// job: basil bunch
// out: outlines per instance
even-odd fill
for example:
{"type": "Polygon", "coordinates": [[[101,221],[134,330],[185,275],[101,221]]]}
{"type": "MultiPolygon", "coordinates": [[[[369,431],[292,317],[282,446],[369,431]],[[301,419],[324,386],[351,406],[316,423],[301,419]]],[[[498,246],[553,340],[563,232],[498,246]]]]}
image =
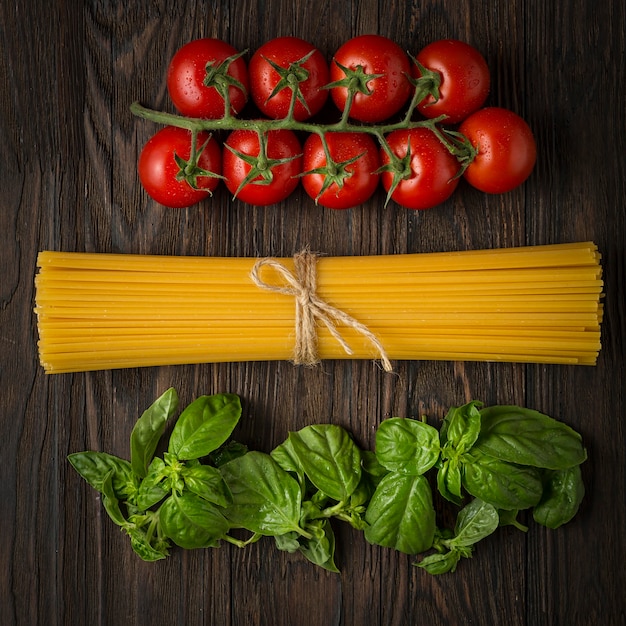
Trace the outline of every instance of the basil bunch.
{"type": "Polygon", "coordinates": [[[224,446],[241,415],[240,397],[229,394],[199,397],[181,413],[170,435],[168,447],[161,457],[154,456],[169,419],[178,409],[178,394],[171,387],[143,413],[132,430],[130,441],[131,462],[106,453],[88,451],[69,455],[69,461],[76,470],[91,486],[102,494],[102,502],[110,518],[129,535],[133,549],[144,560],[153,561],[165,558],[172,543],[187,549],[216,546],[229,530],[229,524],[224,514],[231,501],[230,492],[214,461],[230,454],[245,453],[245,448],[236,445],[224,446]],[[199,459],[207,456],[207,462],[201,464],[199,459]]]}
{"type": "Polygon", "coordinates": [[[561,422],[536,411],[515,406],[497,406],[481,408],[481,403],[474,401],[460,407],[451,408],[445,418],[440,433],[440,454],[437,464],[437,485],[439,493],[447,500],[461,506],[467,494],[476,498],[461,510],[453,533],[439,531],[433,543],[436,553],[423,559],[419,565],[433,573],[453,571],[460,558],[471,556],[472,546],[501,525],[514,525],[523,530],[527,528],[517,520],[519,511],[531,508],[535,522],[554,529],[571,520],[578,510],[584,495],[584,486],[579,465],[588,458],[580,434],[561,422]]]}
{"type": "Polygon", "coordinates": [[[178,409],[178,395],[170,388],[141,415],[130,436],[131,462],[100,452],[82,452],[68,456],[72,465],[87,482],[101,493],[106,512],[130,537],[132,547],[143,560],[151,561],[167,557],[172,544],[188,549],[220,546],[222,539],[241,547],[271,535],[278,549],[298,553],[322,567],[336,573],[334,518],[362,531],[368,542],[412,555],[423,555],[417,565],[434,575],[455,570],[461,558],[471,557],[475,544],[506,523],[528,530],[518,519],[519,511],[531,509],[535,522],[555,529],[574,517],[585,494],[579,465],[587,458],[580,435],[566,425],[535,411],[513,406],[483,407],[478,401],[450,409],[439,431],[422,420],[394,417],[383,421],[377,430],[375,452],[361,449],[345,429],[333,424],[310,425],[294,433],[269,453],[253,451],[229,438],[241,416],[241,400],[233,394],[203,395],[182,411],[173,428],[162,457],[155,454],[169,420],[178,409]],[[436,471],[437,492],[446,500],[460,507],[454,529],[438,528],[428,471],[436,471]],[[231,532],[249,534],[248,538],[236,538],[231,532]]]}

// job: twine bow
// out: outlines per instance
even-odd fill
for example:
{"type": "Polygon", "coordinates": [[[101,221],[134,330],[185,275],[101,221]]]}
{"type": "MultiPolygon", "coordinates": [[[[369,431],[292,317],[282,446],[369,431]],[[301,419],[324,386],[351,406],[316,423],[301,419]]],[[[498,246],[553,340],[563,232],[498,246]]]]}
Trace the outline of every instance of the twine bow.
{"type": "Polygon", "coordinates": [[[287,267],[277,260],[269,258],[259,260],[254,266],[250,275],[254,283],[260,288],[294,297],[296,305],[295,320],[296,343],[294,351],[294,364],[314,365],[320,362],[318,354],[317,321],[324,323],[333,337],[343,348],[348,355],[354,353],[337,328],[337,323],[354,329],[367,338],[374,346],[379,354],[384,370],[388,372],[392,372],[392,366],[381,343],[369,329],[349,315],[326,302],[317,295],[317,280],[316,269],[317,255],[308,251],[304,251],[294,255],[295,276],[287,267]],[[269,284],[260,278],[261,268],[265,266],[273,268],[285,281],[285,285],[269,284]]]}

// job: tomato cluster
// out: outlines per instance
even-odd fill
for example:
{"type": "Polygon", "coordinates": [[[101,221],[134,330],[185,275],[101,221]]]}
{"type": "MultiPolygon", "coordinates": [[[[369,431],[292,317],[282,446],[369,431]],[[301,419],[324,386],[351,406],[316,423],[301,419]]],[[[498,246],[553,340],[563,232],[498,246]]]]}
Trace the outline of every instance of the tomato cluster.
{"type": "Polygon", "coordinates": [[[377,35],[362,35],[345,42],[335,53],[329,66],[320,50],[308,42],[295,37],[278,37],[256,50],[246,65],[244,54],[221,40],[208,38],[191,41],[173,56],[167,72],[167,91],[178,114],[159,113],[133,104],[135,114],[166,125],[147,142],[139,157],[138,174],[149,196],[165,206],[186,208],[208,197],[222,180],[232,195],[252,205],[271,205],[287,198],[301,182],[307,194],[322,206],[335,209],[347,209],[366,202],[382,183],[388,198],[409,209],[428,209],[447,200],[463,177],[478,189],[488,193],[504,193],[518,186],[530,175],[537,157],[534,137],[527,123],[514,112],[498,107],[484,107],[490,88],[490,74],[485,59],[474,47],[455,39],[432,42],[413,57],[390,39],[377,35]],[[331,102],[336,119],[328,120],[327,102],[331,102]]]}

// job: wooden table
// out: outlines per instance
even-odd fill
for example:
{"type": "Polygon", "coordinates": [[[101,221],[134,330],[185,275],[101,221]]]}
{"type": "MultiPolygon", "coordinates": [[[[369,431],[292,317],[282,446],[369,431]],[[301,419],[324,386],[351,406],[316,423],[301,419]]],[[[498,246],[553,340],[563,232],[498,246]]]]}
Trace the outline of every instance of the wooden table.
{"type": "Polygon", "coordinates": [[[246,2],[140,2],[3,2],[0,7],[3,58],[0,89],[1,185],[0,235],[1,423],[0,623],[5,624],[285,625],[384,624],[620,625],[626,623],[626,499],[624,359],[626,347],[624,318],[626,154],[624,81],[625,9],[622,0],[551,2],[540,0],[404,2],[390,1],[246,2]],[[287,362],[179,366],[46,376],[38,363],[33,279],[40,249],[177,255],[288,256],[307,245],[332,256],[457,250],[593,240],[602,250],[606,291],[602,352],[596,367],[456,362],[398,362],[393,376],[367,361],[324,362],[318,369],[301,369],[287,362]],[[583,467],[587,494],[577,518],[556,532],[531,524],[527,534],[505,527],[490,537],[452,574],[434,578],[413,565],[415,559],[368,544],[347,526],[337,528],[339,576],[317,568],[298,556],[277,551],[269,538],[244,549],[175,550],[167,560],[148,565],[133,555],[126,537],[106,518],[99,498],[68,465],[67,454],[91,448],[127,457],[129,432],[140,413],[168,386],[177,387],[183,404],[204,393],[239,393],[245,406],[237,438],[265,452],[284,440],[289,430],[328,420],[346,426],[363,446],[373,446],[373,432],[384,416],[426,416],[436,424],[450,407],[476,398],[488,404],[518,403],[561,419],[582,433],[590,455],[583,467]],[[503,196],[486,196],[462,184],[451,200],[431,211],[413,212],[385,203],[382,191],[363,207],[343,212],[320,209],[300,191],[280,205],[256,209],[231,199],[223,189],[201,207],[169,211],[149,200],[137,182],[136,163],[140,147],[157,128],[129,113],[133,100],[170,111],[164,78],[169,59],[181,44],[201,36],[216,36],[251,52],[273,36],[296,35],[312,41],[329,57],[349,37],[370,32],[384,34],[414,53],[432,40],[448,37],[463,39],[482,50],[494,75],[489,103],[514,109],[529,121],[538,142],[538,165],[527,184],[503,196]]]}

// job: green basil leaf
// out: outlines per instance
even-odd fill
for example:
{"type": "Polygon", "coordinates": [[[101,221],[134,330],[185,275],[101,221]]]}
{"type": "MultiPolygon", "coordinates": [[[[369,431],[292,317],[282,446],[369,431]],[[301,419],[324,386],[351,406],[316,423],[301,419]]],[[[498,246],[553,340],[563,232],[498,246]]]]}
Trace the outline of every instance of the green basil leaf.
{"type": "Polygon", "coordinates": [[[137,493],[136,504],[139,509],[146,510],[150,508],[165,498],[171,492],[164,483],[166,475],[166,467],[164,461],[157,457],[152,460],[148,469],[147,475],[141,482],[137,493]]]}
{"type": "Polygon", "coordinates": [[[389,418],[382,422],[376,432],[376,455],[381,464],[388,470],[404,474],[419,475],[426,473],[438,460],[440,452],[438,431],[431,426],[421,421],[403,418],[389,418]]]}
{"type": "Polygon", "coordinates": [[[306,475],[315,487],[335,500],[340,501],[346,500],[358,486],[361,478],[361,460],[360,451],[347,431],[343,427],[327,424],[308,426],[295,433],[290,433],[289,440],[304,470],[306,475]]]}
{"type": "Polygon", "coordinates": [[[198,465],[191,467],[187,467],[182,470],[181,474],[183,478],[185,486],[188,490],[206,500],[222,507],[227,507],[232,500],[230,492],[219,470],[213,467],[206,465],[198,465]]]}
{"type": "Polygon", "coordinates": [[[499,519],[499,526],[503,527],[506,526],[513,526],[519,530],[523,532],[527,532],[529,528],[517,519],[520,512],[518,509],[514,509],[508,510],[498,509],[499,519]]]}
{"type": "Polygon", "coordinates": [[[374,452],[367,450],[361,450],[361,462],[362,470],[366,473],[370,480],[374,485],[377,485],[383,477],[389,473],[389,472],[380,462],[374,452]]]}
{"type": "Polygon", "coordinates": [[[176,544],[182,548],[189,549],[218,546],[220,541],[229,530],[229,524],[218,507],[194,494],[185,491],[182,496],[171,495],[161,506],[159,510],[159,520],[163,533],[176,544]]]}
{"type": "Polygon", "coordinates": [[[335,573],[339,572],[334,560],[335,550],[335,536],[329,520],[321,520],[321,527],[324,533],[320,536],[316,535],[310,539],[302,539],[299,551],[311,562],[327,570],[335,573]]]}
{"type": "Polygon", "coordinates": [[[362,478],[359,484],[349,498],[349,506],[352,508],[367,505],[373,494],[375,487],[372,483],[369,476],[365,475],[362,478]]]}
{"type": "Polygon", "coordinates": [[[219,467],[231,460],[247,453],[248,449],[246,445],[235,441],[228,441],[208,456],[213,466],[220,468],[219,467]]]}
{"type": "Polygon", "coordinates": [[[438,470],[437,475],[437,485],[439,493],[447,500],[456,504],[460,505],[462,501],[461,488],[462,483],[461,478],[461,472],[458,466],[458,462],[446,459],[438,470]]]}
{"type": "Polygon", "coordinates": [[[282,535],[294,531],[301,534],[302,530],[299,525],[301,506],[301,490],[297,480],[279,466],[270,455],[256,451],[252,451],[247,454],[231,461],[220,468],[225,481],[232,495],[232,503],[225,512],[232,525],[263,535],[282,535]]]}
{"type": "Polygon", "coordinates": [[[168,451],[181,460],[197,459],[208,455],[219,448],[230,436],[240,418],[242,409],[239,397],[233,394],[218,394],[210,396],[201,396],[184,409],[178,419],[170,437],[168,451]]]}
{"type": "Polygon", "coordinates": [[[330,499],[328,495],[323,492],[316,490],[315,492],[310,494],[312,504],[320,509],[326,507],[330,499]]]}
{"type": "Polygon", "coordinates": [[[469,450],[475,443],[479,435],[481,428],[481,415],[479,409],[483,404],[477,401],[473,401],[460,407],[451,407],[444,419],[440,432],[442,446],[448,443],[460,454],[469,450]]]}
{"type": "Polygon", "coordinates": [[[470,494],[491,504],[497,508],[506,509],[526,509],[534,506],[539,502],[543,490],[539,471],[534,467],[516,465],[484,454],[475,446],[471,451],[461,457],[462,467],[462,484],[470,494]]]}
{"type": "Polygon", "coordinates": [[[453,550],[442,553],[436,553],[426,556],[416,565],[433,575],[439,575],[455,571],[458,563],[460,560],[462,555],[457,550],[453,550]]]}
{"type": "Polygon", "coordinates": [[[480,436],[475,445],[484,453],[508,462],[548,469],[565,469],[581,463],[586,459],[586,451],[582,443],[581,435],[565,424],[536,411],[515,406],[493,406],[481,410],[482,427],[480,436]]]}
{"type": "Polygon", "coordinates": [[[376,488],[385,475],[386,476],[391,472],[381,465],[374,452],[367,450],[361,450],[361,459],[362,475],[360,484],[350,498],[350,505],[352,509],[348,514],[350,518],[349,523],[355,528],[362,531],[367,525],[364,518],[366,508],[376,488]]]}
{"type": "Polygon", "coordinates": [[[288,439],[280,444],[269,453],[275,461],[286,471],[296,475],[301,486],[304,488],[305,484],[305,474],[304,469],[298,457],[293,448],[292,440],[288,439]]]}
{"type": "Polygon", "coordinates": [[[101,485],[102,501],[104,507],[107,513],[114,523],[122,527],[127,527],[128,523],[123,514],[119,505],[119,501],[115,493],[113,486],[113,477],[115,472],[112,468],[104,478],[101,485]]]}
{"type": "Polygon", "coordinates": [[[364,518],[366,507],[363,507],[363,510],[349,510],[343,515],[341,519],[345,521],[351,525],[355,529],[363,532],[368,525],[364,518]]]}
{"type": "Polygon", "coordinates": [[[131,546],[135,553],[143,560],[149,562],[153,562],[164,559],[168,556],[168,551],[166,547],[159,549],[151,545],[147,538],[145,533],[136,529],[129,529],[128,532],[130,539],[131,546]]]}
{"type": "Polygon", "coordinates": [[[146,476],[151,461],[158,444],[163,434],[168,420],[178,408],[178,395],[174,388],[170,388],[159,397],[142,415],[135,424],[130,436],[131,466],[136,475],[142,478],[146,476]]]}
{"type": "Polygon", "coordinates": [[[299,552],[300,546],[300,535],[295,532],[291,532],[281,535],[275,535],[274,538],[277,549],[291,553],[299,552]]]}
{"type": "Polygon", "coordinates": [[[103,480],[111,473],[111,484],[116,497],[123,500],[136,493],[138,481],[132,470],[131,465],[128,461],[104,452],[86,451],[68,455],[68,460],[74,468],[89,485],[102,494],[103,488],[103,480]]]}
{"type": "Polygon", "coordinates": [[[374,493],[366,511],[365,519],[369,526],[363,531],[367,541],[374,544],[395,549],[406,554],[417,554],[430,548],[433,543],[435,531],[435,514],[430,486],[426,477],[391,473],[381,480],[374,493]]]}
{"type": "Polygon", "coordinates": [[[322,509],[314,502],[310,500],[304,500],[301,505],[300,526],[304,528],[309,521],[312,520],[318,519],[323,516],[322,509]]]}
{"type": "Polygon", "coordinates": [[[500,520],[498,511],[493,505],[476,498],[463,508],[458,514],[454,532],[454,537],[446,543],[451,547],[468,547],[483,539],[492,533],[498,528],[500,520]]]}
{"type": "Polygon", "coordinates": [[[533,517],[536,522],[549,528],[555,529],[570,521],[577,513],[585,493],[580,465],[563,470],[557,470],[549,472],[544,480],[544,492],[539,504],[533,509],[533,517]]]}

